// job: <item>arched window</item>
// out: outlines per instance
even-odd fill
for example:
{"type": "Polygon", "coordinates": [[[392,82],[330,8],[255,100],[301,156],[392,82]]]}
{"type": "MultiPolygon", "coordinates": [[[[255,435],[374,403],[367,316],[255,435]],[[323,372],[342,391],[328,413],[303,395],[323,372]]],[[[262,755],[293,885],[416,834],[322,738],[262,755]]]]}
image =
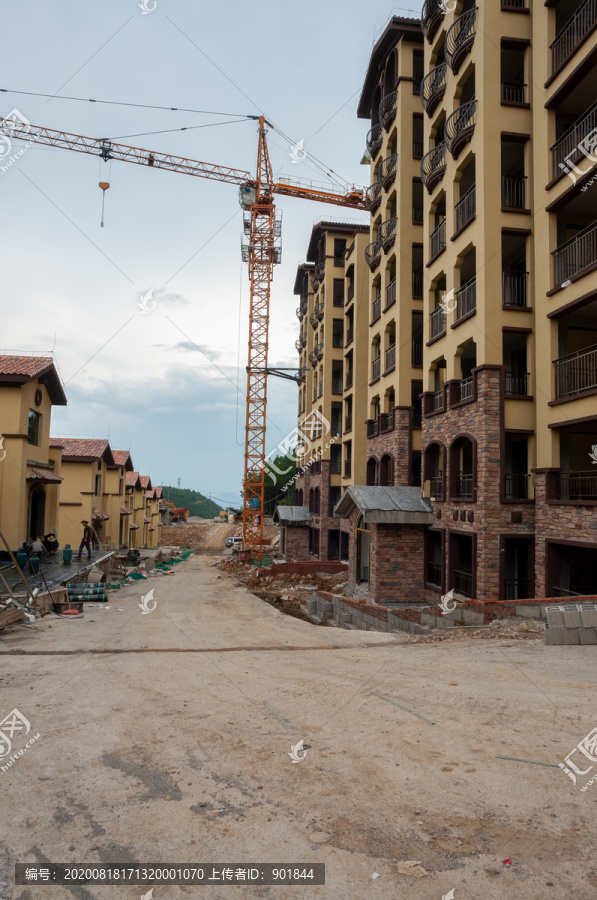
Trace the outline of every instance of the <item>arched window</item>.
{"type": "Polygon", "coordinates": [[[435,442],[430,444],[425,448],[423,460],[424,480],[425,483],[429,482],[430,492],[431,499],[441,500],[445,499],[444,479],[445,469],[445,447],[439,442],[435,442]]]}
{"type": "Polygon", "coordinates": [[[394,481],[393,464],[393,460],[392,455],[386,454],[381,458],[380,465],[380,472],[379,479],[380,485],[389,486],[393,485],[394,481]]]}
{"type": "Polygon", "coordinates": [[[314,491],[314,499],[313,497],[314,508],[313,510],[315,514],[320,514],[320,490],[317,486],[314,491]]]}
{"type": "Polygon", "coordinates": [[[475,500],[475,441],[467,435],[461,435],[455,439],[450,448],[449,460],[450,464],[450,497],[457,499],[475,500]]]}
{"type": "Polygon", "coordinates": [[[311,513],[314,512],[314,490],[310,488],[309,493],[309,510],[311,513]]]}
{"type": "Polygon", "coordinates": [[[371,457],[367,462],[366,471],[366,485],[376,485],[378,482],[378,472],[377,461],[375,457],[371,457]]]}

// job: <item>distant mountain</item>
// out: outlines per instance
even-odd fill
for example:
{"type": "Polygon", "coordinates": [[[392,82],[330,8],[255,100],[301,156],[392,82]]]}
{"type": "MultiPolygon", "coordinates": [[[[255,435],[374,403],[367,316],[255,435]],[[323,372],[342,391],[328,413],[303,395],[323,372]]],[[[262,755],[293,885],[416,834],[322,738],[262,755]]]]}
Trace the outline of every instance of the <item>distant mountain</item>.
{"type": "Polygon", "coordinates": [[[195,516],[207,519],[217,516],[222,508],[215,501],[211,501],[198,491],[187,489],[181,489],[169,486],[163,486],[163,498],[172,502],[176,508],[189,508],[189,516],[195,516]]]}

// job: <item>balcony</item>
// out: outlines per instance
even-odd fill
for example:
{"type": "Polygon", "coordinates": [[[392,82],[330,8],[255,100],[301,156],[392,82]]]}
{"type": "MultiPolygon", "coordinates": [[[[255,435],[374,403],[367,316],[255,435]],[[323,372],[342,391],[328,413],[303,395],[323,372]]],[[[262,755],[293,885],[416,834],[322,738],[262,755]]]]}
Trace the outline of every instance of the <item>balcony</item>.
{"type": "Polygon", "coordinates": [[[321,398],[323,394],[323,381],[321,381],[319,382],[318,393],[318,397],[321,398]]]}
{"type": "Polygon", "coordinates": [[[525,500],[529,499],[529,490],[530,474],[505,474],[504,496],[506,500],[525,500]]]}
{"type": "Polygon", "coordinates": [[[518,209],[525,210],[526,184],[526,176],[502,176],[502,208],[507,209],[518,209]]]}
{"type": "Polygon", "coordinates": [[[423,272],[412,272],[412,295],[413,299],[422,299],[423,295],[423,272]]]}
{"type": "Polygon", "coordinates": [[[430,339],[432,340],[446,333],[446,314],[441,307],[438,307],[432,311],[430,315],[430,339]]]}
{"type": "Polygon", "coordinates": [[[296,315],[300,322],[301,321],[304,315],[304,310],[300,306],[296,308],[296,315]]]}
{"type": "Polygon", "coordinates": [[[517,10],[526,9],[526,0],[501,0],[501,9],[505,11],[512,10],[517,10]]]}
{"type": "Polygon", "coordinates": [[[354,329],[352,326],[347,329],[346,334],[346,346],[350,345],[352,342],[354,338],[354,329]]]}
{"type": "Polygon", "coordinates": [[[379,116],[383,123],[384,128],[387,128],[395,118],[397,105],[398,91],[394,91],[384,97],[379,106],[379,116]]]}
{"type": "Polygon", "coordinates": [[[424,35],[429,42],[432,41],[439,27],[443,15],[445,11],[445,2],[443,5],[440,0],[425,0],[421,14],[422,23],[424,35]]]}
{"type": "Polygon", "coordinates": [[[379,170],[379,178],[385,187],[396,173],[397,157],[397,153],[395,153],[386,158],[381,162],[379,170]]]}
{"type": "Polygon", "coordinates": [[[317,385],[314,385],[313,392],[313,402],[316,402],[317,400],[317,385]]]}
{"type": "Polygon", "coordinates": [[[460,151],[465,144],[472,139],[476,120],[476,109],[477,101],[474,99],[462,105],[451,114],[446,120],[445,132],[447,149],[451,152],[453,158],[456,159],[460,151]]]}
{"type": "Polygon", "coordinates": [[[378,238],[377,240],[367,245],[364,252],[366,261],[372,270],[379,264],[381,258],[382,246],[381,240],[378,238]]]}
{"type": "Polygon", "coordinates": [[[372,376],[371,381],[374,382],[380,379],[381,369],[381,357],[376,357],[378,358],[372,360],[372,376]]]}
{"type": "Polygon", "coordinates": [[[325,273],[325,266],[326,264],[324,259],[324,261],[317,263],[314,270],[314,274],[319,283],[324,279],[325,273]]]}
{"type": "Polygon", "coordinates": [[[473,500],[474,496],[473,474],[461,474],[453,478],[453,489],[452,494],[455,499],[473,500]]]}
{"type": "Polygon", "coordinates": [[[366,146],[372,158],[376,156],[382,144],[382,124],[378,123],[372,127],[368,133],[366,140],[366,146]]]}
{"type": "Polygon", "coordinates": [[[422,159],[423,155],[423,143],[418,141],[413,141],[412,152],[413,159],[422,159]]]}
{"type": "Polygon", "coordinates": [[[423,358],[423,345],[422,341],[417,341],[413,340],[411,343],[411,365],[417,367],[422,366],[423,358]]]}
{"type": "Polygon", "coordinates": [[[502,303],[504,307],[517,308],[527,308],[527,279],[528,273],[516,273],[502,272],[502,303]]]}
{"type": "Polygon", "coordinates": [[[423,208],[418,206],[412,206],[412,220],[413,224],[423,224],[423,208]]]}
{"type": "Polygon", "coordinates": [[[348,433],[352,431],[353,423],[353,419],[352,415],[347,415],[345,418],[345,424],[344,433],[348,433]]]}
{"type": "Polygon", "coordinates": [[[441,143],[426,153],[421,161],[421,179],[428,192],[430,194],[434,187],[443,177],[446,166],[446,154],[447,150],[445,142],[441,143]]]}
{"type": "Polygon", "coordinates": [[[593,266],[597,261],[597,223],[593,223],[566,242],[553,252],[554,264],[554,285],[558,286],[574,277],[578,276],[585,270],[593,266]]]}
{"type": "Polygon", "coordinates": [[[551,46],[552,54],[552,76],[565,64],[592,29],[597,21],[597,0],[586,0],[577,10],[559,32],[551,46]]]}
{"type": "Polygon", "coordinates": [[[442,580],[442,571],[441,564],[429,562],[427,564],[427,582],[430,584],[441,588],[442,580]]]}
{"type": "Polygon", "coordinates": [[[430,488],[430,495],[432,499],[439,498],[443,498],[443,476],[440,471],[439,475],[431,477],[429,480],[430,488]]]}
{"type": "Polygon", "coordinates": [[[459,201],[455,206],[455,211],[456,233],[460,233],[475,217],[476,213],[476,186],[474,183],[463,195],[459,201]]]}
{"type": "Polygon", "coordinates": [[[344,463],[344,477],[349,477],[351,476],[352,468],[352,464],[351,459],[346,459],[344,463]]]}
{"type": "Polygon", "coordinates": [[[446,220],[444,217],[431,234],[430,237],[430,260],[434,260],[446,247],[446,220]]]}
{"type": "Polygon", "coordinates": [[[422,82],[420,92],[420,96],[423,107],[430,117],[441,100],[445,92],[446,86],[446,82],[447,64],[444,62],[430,71],[425,77],[422,82]]]}
{"type": "Polygon", "coordinates": [[[554,361],[555,373],[555,389],[556,399],[564,399],[597,389],[597,343],[584,349],[560,358],[554,361]]]}
{"type": "Polygon", "coordinates": [[[472,46],[476,32],[476,15],[477,9],[474,7],[457,18],[453,24],[448,30],[446,37],[446,60],[452,71],[457,73],[462,62],[466,55],[470,50],[472,46]]]}
{"type": "Polygon", "coordinates": [[[332,334],[332,348],[337,349],[342,349],[344,346],[344,335],[341,333],[337,334],[332,334]]]}
{"type": "Polygon", "coordinates": [[[472,376],[461,380],[458,385],[458,402],[463,402],[472,400],[474,397],[474,380],[472,376]]]}
{"type": "MultiPolygon", "coordinates": [[[[597,126],[597,101],[582,117],[573,124],[551,148],[552,158],[552,179],[559,177],[575,163],[591,152],[594,146],[593,135],[597,126]],[[590,139],[586,140],[590,134],[590,139]]],[[[595,160],[589,156],[592,165],[595,160]]]]}
{"type": "Polygon", "coordinates": [[[312,312],[309,316],[309,320],[311,325],[314,330],[317,329],[318,325],[318,317],[316,313],[312,312]]]}
{"type": "Polygon", "coordinates": [[[383,185],[381,180],[378,180],[367,189],[365,200],[368,207],[371,212],[375,212],[381,201],[382,189],[383,185]]]}
{"type": "Polygon", "coordinates": [[[396,360],[396,346],[392,345],[386,349],[385,354],[385,370],[384,374],[386,374],[395,368],[396,360]]]}
{"type": "Polygon", "coordinates": [[[345,390],[346,389],[347,390],[351,388],[353,384],[353,370],[349,369],[346,374],[345,390]]]}
{"type": "Polygon", "coordinates": [[[386,433],[390,432],[394,430],[394,416],[392,411],[387,413],[381,413],[379,417],[379,429],[380,433],[386,433]]]}
{"type": "Polygon", "coordinates": [[[372,319],[371,324],[377,321],[381,316],[381,294],[378,294],[374,300],[372,306],[372,319]]]}
{"type": "Polygon", "coordinates": [[[316,346],[315,350],[316,356],[318,360],[321,360],[323,356],[324,350],[324,342],[322,341],[316,346]]]}
{"type": "Polygon", "coordinates": [[[350,303],[354,296],[355,290],[354,282],[349,282],[347,290],[347,297],[346,304],[350,303]]]}
{"type": "MultiPolygon", "coordinates": [[[[530,579],[522,579],[505,579],[504,583],[505,587],[505,592],[504,597],[506,601],[525,599],[530,598],[531,584],[530,579]]],[[[502,5],[502,9],[508,8],[503,6],[502,5]]],[[[508,2],[512,2],[512,0],[508,0],[508,2]]]]}
{"type": "Polygon", "coordinates": [[[476,310],[476,278],[473,278],[463,286],[456,292],[456,322],[460,321],[476,310]]]}
{"type": "Polygon", "coordinates": [[[316,350],[314,350],[309,353],[309,362],[311,363],[312,367],[316,367],[318,359],[317,355],[316,350]]]}
{"type": "Polygon", "coordinates": [[[528,391],[529,373],[506,371],[505,376],[505,395],[511,397],[528,397],[528,391]]]}
{"type": "Polygon", "coordinates": [[[386,288],[386,310],[396,303],[396,278],[393,278],[386,288]]]}
{"type": "Polygon", "coordinates": [[[367,438],[376,437],[379,433],[379,418],[374,419],[366,421],[367,431],[367,438]]]}
{"type": "Polygon", "coordinates": [[[381,240],[385,251],[395,241],[397,222],[397,217],[395,216],[381,223],[378,233],[378,240],[381,240]]]}
{"type": "Polygon", "coordinates": [[[586,471],[582,472],[561,472],[556,475],[556,499],[560,500],[577,501],[589,500],[592,501],[597,501],[597,473],[593,471],[586,471]]]}
{"type": "Polygon", "coordinates": [[[444,393],[443,389],[436,392],[431,395],[430,412],[440,412],[444,411],[444,393]]]}
{"type": "Polygon", "coordinates": [[[331,391],[333,395],[341,395],[343,392],[343,381],[342,377],[333,377],[332,382],[331,391]]]}
{"type": "Polygon", "coordinates": [[[473,578],[472,574],[461,570],[454,570],[454,589],[460,594],[467,597],[472,598],[473,586],[473,578]]]}
{"type": "Polygon", "coordinates": [[[504,105],[513,105],[518,106],[523,105],[527,105],[527,85],[523,83],[511,83],[501,82],[501,100],[504,105]]]}

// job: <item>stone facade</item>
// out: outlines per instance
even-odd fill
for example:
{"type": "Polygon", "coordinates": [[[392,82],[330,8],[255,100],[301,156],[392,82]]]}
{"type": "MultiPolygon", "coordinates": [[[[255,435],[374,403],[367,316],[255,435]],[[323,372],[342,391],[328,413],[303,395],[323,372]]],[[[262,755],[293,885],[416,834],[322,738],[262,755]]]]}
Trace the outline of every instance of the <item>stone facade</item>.
{"type": "MultiPolygon", "coordinates": [[[[380,415],[375,423],[367,423],[370,431],[372,426],[379,432],[373,437],[367,437],[367,460],[376,459],[377,478],[375,483],[382,485],[386,484],[386,480],[380,472],[380,463],[385,454],[392,458],[392,478],[391,483],[395,486],[406,486],[411,484],[412,412],[411,407],[393,407],[390,429],[386,424],[388,418],[384,415],[380,415]]],[[[367,483],[371,483],[369,479],[369,465],[367,471],[367,483]]]]}
{"type": "MultiPolygon", "coordinates": [[[[455,394],[452,383],[444,385],[444,412],[430,414],[428,409],[422,420],[422,484],[430,476],[425,464],[425,451],[436,441],[443,447],[443,499],[437,498],[432,502],[436,520],[432,530],[444,533],[443,572],[450,573],[450,534],[474,535],[473,545],[476,549],[476,575],[473,582],[474,596],[481,601],[500,596],[500,558],[502,550],[500,536],[532,536],[535,528],[535,513],[533,500],[504,501],[502,495],[504,455],[504,366],[482,366],[474,370],[474,392],[472,401],[462,403],[453,401],[455,394]],[[454,496],[454,478],[460,473],[451,470],[450,447],[457,437],[468,435],[474,441],[473,470],[474,495],[472,499],[460,499],[454,496]]],[[[426,599],[433,602],[441,591],[427,584],[426,599]]]]}
{"type": "Polygon", "coordinates": [[[300,525],[282,525],[284,553],[287,559],[298,561],[305,561],[310,559],[309,548],[309,529],[307,523],[300,525]]]}
{"type": "MultiPolygon", "coordinates": [[[[302,505],[309,509],[309,497],[312,490],[319,489],[319,514],[311,510],[311,528],[319,531],[319,555],[307,552],[307,556],[295,557],[303,559],[319,559],[324,561],[329,559],[329,529],[343,531],[344,520],[331,516],[330,503],[330,460],[323,460],[318,463],[309,467],[296,481],[296,489],[302,492],[302,505]]],[[[309,531],[307,527],[307,548],[309,544],[309,531]]],[[[287,551],[286,556],[291,559],[290,551],[287,551]]]]}

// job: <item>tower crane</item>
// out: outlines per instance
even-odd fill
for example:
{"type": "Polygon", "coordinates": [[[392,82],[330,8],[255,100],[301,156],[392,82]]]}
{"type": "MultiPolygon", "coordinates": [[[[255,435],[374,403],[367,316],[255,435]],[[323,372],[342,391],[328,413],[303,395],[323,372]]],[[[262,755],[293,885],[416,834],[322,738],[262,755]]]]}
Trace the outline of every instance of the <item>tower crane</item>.
{"type": "Polygon", "coordinates": [[[270,299],[273,267],[281,261],[280,235],[281,229],[273,199],[276,194],[322,202],[363,211],[368,210],[363,189],[353,187],[343,193],[316,188],[286,179],[274,181],[266,138],[268,128],[274,128],[263,116],[249,118],[258,119],[258,150],[255,176],[245,171],[116,143],[108,139],[97,139],[50,129],[19,120],[0,117],[0,131],[11,138],[98,156],[105,161],[118,160],[234,184],[239,187],[239,200],[244,212],[244,231],[249,240],[242,248],[243,259],[248,263],[250,287],[250,307],[247,376],[245,449],[243,508],[243,548],[261,560],[263,555],[264,483],[270,299]]]}

